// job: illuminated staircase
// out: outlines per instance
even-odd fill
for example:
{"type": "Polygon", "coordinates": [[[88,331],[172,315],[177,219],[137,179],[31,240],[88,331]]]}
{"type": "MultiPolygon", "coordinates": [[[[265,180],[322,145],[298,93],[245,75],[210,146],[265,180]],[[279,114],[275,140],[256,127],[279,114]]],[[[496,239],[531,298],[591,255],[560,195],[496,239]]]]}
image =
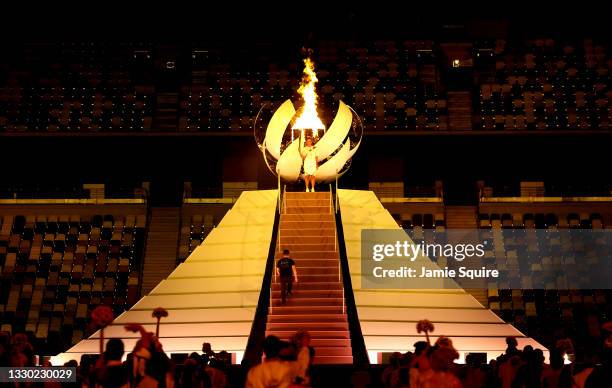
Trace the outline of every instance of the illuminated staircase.
{"type": "Polygon", "coordinates": [[[272,334],[286,340],[299,329],[307,329],[312,337],[311,345],[315,348],[314,364],[352,364],[353,360],[349,330],[344,302],[343,286],[340,271],[340,262],[336,237],[336,226],[329,192],[315,193],[287,192],[280,218],[277,246],[276,261],[282,256],[282,250],[289,249],[296,264],[299,282],[293,284],[293,295],[288,297],[286,305],[281,304],[279,279],[274,278],[272,284],[271,306],[267,320],[266,335],[272,334]]]}

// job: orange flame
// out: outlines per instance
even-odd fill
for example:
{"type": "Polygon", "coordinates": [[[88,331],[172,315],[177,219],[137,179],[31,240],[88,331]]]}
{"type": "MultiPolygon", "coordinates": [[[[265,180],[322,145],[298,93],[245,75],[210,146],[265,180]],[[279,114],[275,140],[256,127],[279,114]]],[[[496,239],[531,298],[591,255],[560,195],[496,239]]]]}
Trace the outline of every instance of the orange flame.
{"type": "Polygon", "coordinates": [[[317,95],[315,86],[318,81],[314,68],[314,64],[310,58],[306,58],[304,61],[305,67],[303,71],[303,77],[297,92],[301,95],[304,102],[303,106],[299,110],[298,117],[292,127],[292,129],[310,129],[314,130],[325,129],[324,125],[319,117],[317,110],[317,95]]]}

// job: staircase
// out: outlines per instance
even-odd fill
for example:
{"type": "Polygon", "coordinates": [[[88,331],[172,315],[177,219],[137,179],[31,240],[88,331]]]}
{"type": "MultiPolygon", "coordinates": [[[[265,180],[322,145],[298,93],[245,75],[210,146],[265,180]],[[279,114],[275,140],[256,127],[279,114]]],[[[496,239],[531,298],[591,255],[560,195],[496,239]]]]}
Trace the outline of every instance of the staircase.
{"type": "MultiPolygon", "coordinates": [[[[473,229],[477,228],[477,206],[446,206],[446,224],[449,229],[473,229]]],[[[488,307],[488,302],[487,285],[485,279],[464,279],[462,283],[466,292],[470,293],[479,303],[485,307],[488,307]]],[[[448,241],[452,243],[461,243],[461,241],[448,241]]]]}
{"type": "Polygon", "coordinates": [[[446,213],[445,217],[446,223],[447,228],[452,229],[472,229],[477,228],[477,206],[449,206],[447,205],[445,209],[446,213]]]}
{"type": "Polygon", "coordinates": [[[307,329],[312,337],[311,344],[315,349],[314,364],[352,364],[353,360],[347,317],[344,305],[343,285],[340,272],[340,259],[337,247],[335,219],[332,209],[330,193],[286,192],[282,214],[280,218],[276,259],[282,258],[282,249],[289,249],[296,264],[299,282],[293,284],[293,295],[288,297],[286,305],[281,305],[279,279],[273,278],[271,300],[265,335],[275,335],[282,339],[288,340],[298,329],[307,329]]]}
{"type": "Polygon", "coordinates": [[[452,130],[472,130],[472,101],[470,92],[447,92],[448,101],[449,129],[452,130]]]}
{"type": "Polygon", "coordinates": [[[171,132],[176,131],[178,119],[177,113],[178,99],[178,93],[161,92],[157,94],[156,107],[156,112],[153,121],[153,126],[156,130],[164,132],[171,132]]]}
{"type": "Polygon", "coordinates": [[[180,218],[180,208],[168,207],[153,207],[151,211],[149,230],[147,239],[143,273],[142,290],[141,295],[146,295],[162,280],[166,278],[174,269],[176,265],[176,261],[178,245],[178,238],[180,218]]]}

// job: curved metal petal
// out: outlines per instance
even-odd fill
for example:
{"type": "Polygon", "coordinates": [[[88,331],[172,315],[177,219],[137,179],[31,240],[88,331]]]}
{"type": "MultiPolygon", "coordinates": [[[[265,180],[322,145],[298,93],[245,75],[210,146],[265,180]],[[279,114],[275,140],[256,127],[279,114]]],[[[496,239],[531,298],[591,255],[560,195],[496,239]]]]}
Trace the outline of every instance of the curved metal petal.
{"type": "Polygon", "coordinates": [[[276,168],[276,172],[283,180],[293,182],[298,180],[303,162],[299,150],[299,141],[294,141],[285,149],[277,163],[276,168]]]}
{"type": "Polygon", "coordinates": [[[281,144],[283,136],[290,122],[295,114],[295,109],[290,99],[287,99],[275,112],[270,120],[266,130],[266,135],[264,141],[264,146],[273,157],[278,160],[281,156],[281,144]]]}
{"type": "Polygon", "coordinates": [[[318,167],[316,175],[317,181],[324,182],[335,180],[336,176],[349,159],[350,157],[350,139],[347,139],[340,150],[333,156],[321,165],[318,167]]]}
{"type": "Polygon", "coordinates": [[[317,154],[320,160],[326,159],[340,147],[348,135],[352,122],[353,114],[347,105],[341,101],[339,101],[339,108],[333,121],[329,128],[319,141],[316,144],[317,154]]]}

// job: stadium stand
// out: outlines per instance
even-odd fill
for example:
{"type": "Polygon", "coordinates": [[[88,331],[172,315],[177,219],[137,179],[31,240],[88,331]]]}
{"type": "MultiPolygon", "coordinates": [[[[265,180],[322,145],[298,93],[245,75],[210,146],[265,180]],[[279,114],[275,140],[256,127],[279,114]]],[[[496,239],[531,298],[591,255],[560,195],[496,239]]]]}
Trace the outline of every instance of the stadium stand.
{"type": "MultiPolygon", "coordinates": [[[[342,100],[364,114],[365,128],[375,130],[445,130],[447,126],[446,98],[442,87],[436,62],[433,42],[396,41],[379,41],[369,45],[362,45],[352,42],[322,42],[319,48],[319,59],[316,70],[319,81],[320,106],[329,108],[322,113],[326,122],[331,122],[338,99],[342,100]]],[[[208,70],[200,69],[192,70],[192,84],[181,87],[179,130],[191,131],[198,130],[210,131],[229,130],[237,131],[250,128],[261,106],[267,103],[275,104],[287,98],[295,98],[302,64],[290,63],[284,69],[273,63],[256,71],[250,71],[226,64],[211,66],[208,70]]]]}
{"type": "Polygon", "coordinates": [[[211,199],[210,203],[185,203],[181,210],[181,220],[177,263],[183,262],[204,240],[206,237],[222,218],[231,206],[231,201],[224,203],[215,203],[211,199]]]}
{"type": "MultiPolygon", "coordinates": [[[[564,234],[560,236],[556,231],[568,229],[602,230],[609,225],[610,215],[603,204],[584,202],[580,204],[572,203],[548,203],[536,205],[518,202],[513,204],[503,203],[481,203],[478,219],[481,238],[489,241],[485,256],[487,262],[494,263],[497,268],[508,273],[517,280],[524,276],[535,277],[556,258],[563,258],[570,261],[575,255],[580,243],[580,235],[576,236],[564,234]],[[532,252],[554,252],[554,257],[543,256],[540,262],[525,262],[527,257],[533,257],[532,252]],[[535,238],[535,230],[547,230],[547,238],[535,238]]],[[[552,286],[541,289],[514,289],[502,284],[488,286],[487,295],[488,306],[504,320],[512,323],[520,330],[546,344],[553,344],[555,339],[563,335],[577,337],[584,336],[586,332],[580,325],[584,323],[590,315],[603,319],[610,315],[610,302],[612,295],[609,290],[591,289],[576,290],[572,289],[559,290],[552,286]]],[[[572,275],[572,268],[567,268],[567,274],[572,275]]],[[[588,264],[575,262],[581,266],[588,264]]]]}
{"type": "Polygon", "coordinates": [[[117,314],[128,308],[138,300],[139,276],[145,240],[146,210],[145,206],[93,206],[85,208],[81,206],[57,205],[20,206],[1,205],[2,227],[0,235],[0,270],[2,279],[0,287],[0,313],[4,324],[2,329],[11,332],[27,332],[34,333],[42,354],[54,354],[77,342],[91,332],[87,325],[90,310],[98,304],[110,305],[117,314]]]}
{"type": "Polygon", "coordinates": [[[154,88],[147,77],[148,71],[141,66],[136,66],[141,51],[140,47],[121,47],[99,44],[76,43],[72,44],[27,46],[17,55],[11,57],[12,62],[5,64],[0,89],[0,129],[9,132],[55,132],[59,131],[80,132],[100,131],[111,132],[131,132],[151,129],[154,108],[154,88]]]}
{"type": "MultiPolygon", "coordinates": [[[[0,129],[7,132],[73,132],[82,131],[133,132],[157,130],[190,132],[249,131],[262,105],[272,106],[287,98],[296,100],[302,65],[298,59],[292,62],[271,60],[268,52],[245,52],[254,59],[247,64],[238,56],[220,50],[204,50],[206,60],[201,60],[202,51],[191,46],[191,63],[180,70],[179,82],[157,93],[151,46],[143,44],[125,44],[119,48],[98,44],[31,45],[22,48],[21,60],[3,65],[0,92],[0,129]],[[154,117],[163,117],[167,122],[155,122],[154,117]],[[165,101],[159,108],[158,112],[156,101],[165,101]]],[[[610,123],[610,69],[612,62],[606,51],[606,43],[591,39],[573,42],[556,41],[552,39],[473,42],[473,128],[483,130],[608,130],[610,123]]],[[[321,41],[315,46],[320,106],[325,122],[331,122],[337,101],[341,99],[360,112],[367,130],[380,131],[448,130],[449,116],[445,70],[447,66],[438,41],[321,41]]]]}
{"type": "Polygon", "coordinates": [[[508,42],[501,40],[485,45],[478,46],[476,59],[478,68],[475,95],[474,120],[476,128],[491,130],[546,130],[555,129],[608,130],[610,123],[609,101],[612,96],[609,71],[612,66],[612,60],[607,56],[605,46],[588,38],[580,42],[562,42],[551,39],[535,39],[535,40],[508,42]]]}

